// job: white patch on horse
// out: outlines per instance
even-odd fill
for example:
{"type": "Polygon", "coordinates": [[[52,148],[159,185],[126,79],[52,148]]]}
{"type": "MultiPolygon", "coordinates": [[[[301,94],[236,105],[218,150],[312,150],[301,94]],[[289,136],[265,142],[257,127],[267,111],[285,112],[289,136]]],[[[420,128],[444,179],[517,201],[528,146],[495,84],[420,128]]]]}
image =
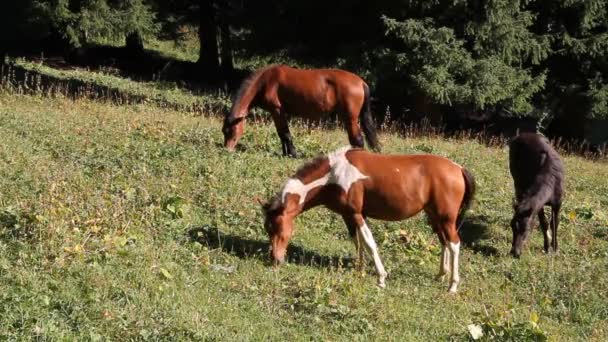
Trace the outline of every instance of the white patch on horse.
{"type": "Polygon", "coordinates": [[[352,184],[359,180],[364,179],[369,177],[360,172],[356,167],[349,162],[345,155],[352,147],[348,146],[344,146],[328,156],[330,167],[330,178],[329,183],[339,185],[347,194],[352,184]]]}
{"type": "Polygon", "coordinates": [[[550,243],[552,238],[551,232],[552,233],[551,229],[550,228],[545,231],[544,230],[544,235],[548,242],[550,243]]]}
{"type": "Polygon", "coordinates": [[[283,189],[282,194],[282,203],[285,203],[286,196],[289,194],[299,195],[299,204],[302,204],[305,200],[307,193],[314,188],[327,184],[329,179],[329,173],[324,176],[307,184],[303,184],[302,181],[296,178],[292,178],[288,179],[283,189]]]}
{"type": "Polygon", "coordinates": [[[282,202],[285,203],[286,195],[293,194],[299,195],[299,204],[302,204],[305,200],[307,193],[311,190],[319,186],[330,184],[338,184],[347,194],[352,184],[361,179],[369,178],[364,175],[353,165],[349,162],[345,155],[352,147],[350,146],[345,146],[328,155],[330,169],[328,173],[322,177],[307,184],[296,178],[290,178],[286,183],[281,193],[282,202]]]}

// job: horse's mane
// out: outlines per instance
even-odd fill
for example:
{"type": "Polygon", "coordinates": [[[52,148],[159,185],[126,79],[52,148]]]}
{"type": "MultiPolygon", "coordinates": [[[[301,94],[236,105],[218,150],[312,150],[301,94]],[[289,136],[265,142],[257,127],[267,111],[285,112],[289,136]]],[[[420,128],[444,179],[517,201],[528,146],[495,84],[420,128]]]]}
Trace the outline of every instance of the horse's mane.
{"type": "MultiPolygon", "coordinates": [[[[326,155],[320,155],[312,160],[307,162],[298,168],[295,173],[291,178],[297,178],[301,179],[317,168],[324,161],[328,158],[326,155]]],[[[267,203],[263,205],[264,211],[269,212],[276,210],[282,206],[282,196],[283,188],[280,189],[267,203]]]]}
{"type": "Polygon", "coordinates": [[[320,155],[298,168],[294,176],[298,178],[302,178],[309,174],[309,173],[317,168],[323,162],[328,159],[330,160],[341,154],[345,153],[353,149],[359,149],[348,145],[340,148],[332,152],[325,155],[320,155]]]}
{"type": "Polygon", "coordinates": [[[316,157],[312,160],[307,162],[298,168],[295,173],[293,177],[297,178],[301,178],[300,179],[304,177],[314,170],[318,168],[320,164],[327,160],[327,156],[325,155],[321,155],[316,157]]]}
{"type": "Polygon", "coordinates": [[[255,84],[261,75],[268,70],[275,67],[280,66],[277,64],[272,64],[257,70],[243,80],[243,81],[239,87],[233,98],[232,106],[230,112],[228,115],[232,114],[233,110],[234,110],[236,105],[238,105],[243,97],[247,92],[250,89],[251,85],[255,84]]]}

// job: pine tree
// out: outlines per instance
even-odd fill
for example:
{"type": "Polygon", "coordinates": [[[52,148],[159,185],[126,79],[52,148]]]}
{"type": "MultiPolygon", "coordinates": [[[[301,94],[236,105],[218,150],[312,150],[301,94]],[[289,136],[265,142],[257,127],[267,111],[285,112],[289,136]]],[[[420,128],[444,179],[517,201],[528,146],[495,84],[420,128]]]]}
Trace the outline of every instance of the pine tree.
{"type": "Polygon", "coordinates": [[[438,103],[447,105],[464,104],[472,106],[476,109],[485,109],[491,106],[498,106],[514,113],[525,114],[533,112],[533,96],[543,89],[547,77],[544,72],[533,69],[549,56],[550,50],[548,36],[533,34],[529,29],[533,24],[534,14],[523,9],[520,0],[491,0],[481,7],[474,0],[463,4],[456,1],[449,5],[412,2],[418,10],[416,17],[399,20],[383,17],[388,36],[397,40],[396,48],[387,51],[385,57],[397,72],[402,74],[406,85],[411,85],[438,103]],[[453,21],[454,16],[462,19],[453,21]]]}

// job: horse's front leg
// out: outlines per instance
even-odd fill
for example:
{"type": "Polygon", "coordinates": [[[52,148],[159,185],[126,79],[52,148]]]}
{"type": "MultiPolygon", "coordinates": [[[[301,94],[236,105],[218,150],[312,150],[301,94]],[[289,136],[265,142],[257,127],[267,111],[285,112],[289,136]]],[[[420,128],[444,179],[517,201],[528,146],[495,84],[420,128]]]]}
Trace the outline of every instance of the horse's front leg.
{"type": "Polygon", "coordinates": [[[378,286],[382,288],[386,287],[385,282],[387,275],[384,267],[379,255],[376,243],[374,239],[371,231],[367,225],[365,221],[361,215],[356,215],[356,218],[359,223],[358,232],[363,239],[363,241],[368,253],[372,256],[374,262],[378,277],[378,286]]]}
{"type": "Polygon", "coordinates": [[[558,203],[551,206],[551,219],[552,241],[552,245],[554,253],[558,253],[557,228],[558,230],[559,220],[559,212],[561,207],[561,203],[558,203]]]}
{"type": "Polygon", "coordinates": [[[278,134],[281,141],[282,147],[282,151],[284,156],[289,156],[297,159],[297,153],[292,141],[292,138],[290,132],[286,115],[279,109],[275,109],[272,113],[272,117],[278,134]]]}
{"type": "Polygon", "coordinates": [[[364,260],[363,255],[362,239],[361,234],[359,234],[358,224],[355,218],[351,215],[343,215],[344,222],[347,226],[349,233],[349,235],[355,246],[357,257],[355,265],[357,272],[363,273],[363,264],[364,260]]]}
{"type": "Polygon", "coordinates": [[[544,239],[544,252],[548,254],[549,250],[551,239],[549,228],[549,226],[546,216],[545,218],[544,208],[541,207],[539,211],[538,212],[538,217],[540,226],[543,233],[544,239]]]}

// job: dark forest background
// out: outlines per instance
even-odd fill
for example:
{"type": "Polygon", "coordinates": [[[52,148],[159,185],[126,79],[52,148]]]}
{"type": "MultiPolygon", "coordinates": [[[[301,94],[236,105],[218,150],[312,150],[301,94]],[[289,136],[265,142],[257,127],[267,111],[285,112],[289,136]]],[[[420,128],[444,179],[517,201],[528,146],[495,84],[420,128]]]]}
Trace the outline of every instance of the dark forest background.
{"type": "Polygon", "coordinates": [[[608,139],[608,0],[375,0],[315,0],[299,1],[277,0],[22,0],[3,3],[0,24],[0,53],[3,61],[9,56],[37,55],[60,56],[73,65],[99,66],[110,62],[126,73],[142,78],[163,77],[211,87],[228,87],[231,91],[247,73],[265,63],[287,61],[297,67],[338,67],[358,73],[371,85],[375,102],[374,111],[380,120],[387,115],[402,122],[416,122],[423,119],[455,129],[490,123],[504,130],[513,121],[519,126],[539,127],[554,135],[587,139],[600,142],[608,139]],[[172,41],[177,45],[188,44],[189,39],[197,41],[200,47],[196,61],[185,61],[154,53],[146,48],[149,42],[157,40],[172,41]],[[239,63],[248,60],[258,63],[239,63]]]}

